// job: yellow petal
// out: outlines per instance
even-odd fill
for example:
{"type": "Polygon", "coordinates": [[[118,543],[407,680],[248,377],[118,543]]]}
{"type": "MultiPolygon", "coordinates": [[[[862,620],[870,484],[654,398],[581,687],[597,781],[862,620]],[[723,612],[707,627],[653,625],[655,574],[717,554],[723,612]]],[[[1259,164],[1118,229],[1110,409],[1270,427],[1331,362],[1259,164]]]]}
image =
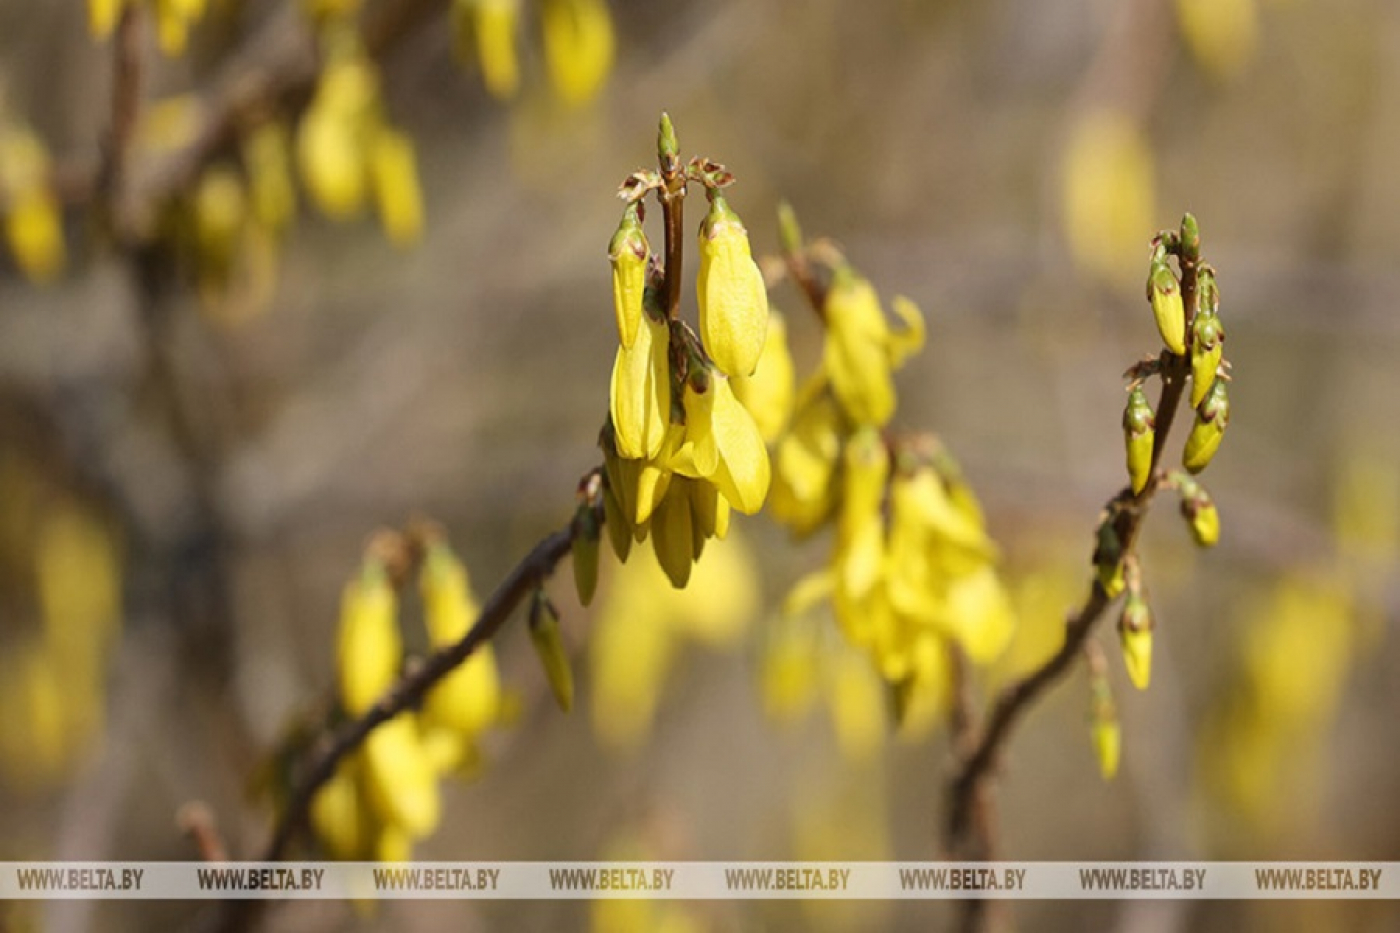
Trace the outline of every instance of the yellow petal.
{"type": "Polygon", "coordinates": [[[372,806],[381,819],[401,829],[412,838],[423,838],[435,829],[440,819],[440,798],[436,773],[425,751],[418,732],[418,727],[411,714],[401,714],[372,731],[364,743],[364,761],[367,796],[372,806]]]}
{"type": "Polygon", "coordinates": [[[364,713],[384,694],[397,678],[402,657],[402,642],[397,621],[397,601],[392,587],[382,569],[370,567],[357,579],[348,584],[343,594],[337,658],[341,699],[348,714],[354,716],[364,713]]]}
{"type": "Polygon", "coordinates": [[[752,258],[745,228],[720,194],[712,197],[710,210],[700,232],[700,269],[697,278],[697,295],[700,314],[700,333],[706,352],[722,372],[732,376],[749,376],[755,371],[765,344],[768,319],[768,300],[761,273],[752,258]]]}
{"type": "Polygon", "coordinates": [[[592,100],[601,88],[611,68],[614,54],[614,37],[612,21],[607,5],[603,0],[545,0],[541,10],[544,52],[551,83],[557,95],[568,105],[577,106],[592,100]]]}
{"type": "Polygon", "coordinates": [[[781,436],[792,410],[794,389],[794,366],[787,343],[785,322],[780,314],[770,308],[769,321],[763,352],[752,376],[731,377],[731,386],[735,395],[753,417],[765,441],[771,443],[781,436]]]}
{"type": "Polygon", "coordinates": [[[631,348],[619,347],[612,374],[610,404],[619,455],[633,459],[656,457],[666,437],[670,416],[669,329],[666,324],[653,321],[648,316],[638,333],[636,342],[631,348]]]}
{"type": "Polygon", "coordinates": [[[734,396],[727,379],[720,377],[713,381],[712,433],[719,457],[718,467],[711,478],[732,507],[747,514],[755,514],[762,508],[771,480],[771,466],[763,440],[752,418],[734,396]]]}

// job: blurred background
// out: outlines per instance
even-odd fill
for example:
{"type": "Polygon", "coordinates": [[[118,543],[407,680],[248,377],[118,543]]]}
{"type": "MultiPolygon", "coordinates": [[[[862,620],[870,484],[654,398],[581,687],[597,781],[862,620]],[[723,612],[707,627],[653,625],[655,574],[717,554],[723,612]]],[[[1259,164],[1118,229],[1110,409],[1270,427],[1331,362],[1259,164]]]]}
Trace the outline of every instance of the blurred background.
{"type": "MultiPolygon", "coordinates": [[[[975,678],[979,699],[1056,648],[1066,612],[1087,592],[1096,515],[1123,482],[1121,371],[1159,345],[1142,292],[1149,237],[1194,211],[1219,279],[1233,375],[1231,429],[1205,480],[1222,514],[1220,546],[1198,553],[1168,499],[1154,511],[1141,550],[1158,626],[1152,689],[1131,689],[1108,621],[1101,629],[1124,738],[1120,774],[1104,782],[1089,738],[1089,681],[1080,669],[1047,694],[1012,739],[997,786],[1000,856],[1009,859],[1400,859],[1400,645],[1400,431],[1400,266],[1400,8],[1386,0],[934,0],[564,4],[616,40],[563,60],[547,3],[523,0],[510,27],[515,82],[480,13],[417,0],[306,5],[218,0],[183,24],[155,3],[133,33],[94,39],[85,4],[0,2],[0,182],[10,230],[0,261],[0,859],[195,859],[175,815],[190,800],[207,803],[233,857],[255,858],[270,833],[276,749],[319,717],[332,694],[339,601],[371,533],[424,515],[442,524],[483,598],[537,539],[568,521],[578,477],[595,463],[615,343],[606,247],[620,212],[614,189],[630,171],[653,165],[658,113],[674,116],[683,152],[723,161],[739,178],[730,195],[759,255],[776,253],[775,205],[788,198],[809,234],[832,236],[883,294],[912,297],[928,317],[929,345],[900,372],[897,425],[937,432],[982,500],[1020,623],[1005,655],[975,678]],[[317,85],[317,61],[341,61],[345,15],[364,23],[381,118],[410,140],[423,217],[335,200],[299,148],[296,215],[270,234],[242,220],[240,194],[210,169],[256,159],[241,128],[275,116],[289,133],[333,95],[317,85]],[[116,183],[102,181],[115,51],[129,39],[140,65],[139,106],[116,183]]],[[[764,517],[739,520],[720,575],[687,606],[624,594],[610,555],[593,609],[579,607],[565,566],[551,586],[579,681],[579,707],[566,717],[554,705],[518,618],[497,643],[510,720],[485,738],[480,775],[447,783],[442,827],[413,850],[416,859],[935,859],[950,756],[945,729],[894,734],[871,682],[829,677],[782,718],[764,711],[771,622],[791,583],[826,560],[830,535],[799,544],[764,517]]],[[[266,929],[637,929],[938,928],[953,922],[940,903],[677,903],[652,916],[575,903],[382,902],[369,911],[335,903],[276,906],[266,929]]],[[[1393,903],[1017,903],[999,919],[1026,929],[1395,929],[1393,903]]],[[[0,931],[151,930],[194,920],[198,903],[0,904],[0,931]]],[[[777,289],[800,374],[819,359],[820,326],[790,285],[777,289]]]]}

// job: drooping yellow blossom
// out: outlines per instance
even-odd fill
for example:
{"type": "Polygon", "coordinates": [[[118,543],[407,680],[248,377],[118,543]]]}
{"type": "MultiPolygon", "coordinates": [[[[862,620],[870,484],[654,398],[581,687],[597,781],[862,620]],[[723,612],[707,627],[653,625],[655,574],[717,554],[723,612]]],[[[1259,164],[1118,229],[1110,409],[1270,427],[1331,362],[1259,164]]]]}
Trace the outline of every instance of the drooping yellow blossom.
{"type": "Polygon", "coordinates": [[[549,76],[556,95],[567,105],[578,106],[591,101],[602,87],[612,66],[615,41],[611,16],[605,0],[545,0],[541,9],[544,53],[549,76]]]}
{"type": "Polygon", "coordinates": [[[1097,109],[1085,113],[1071,128],[1062,166],[1063,203],[1065,232],[1073,258],[1082,267],[1112,282],[1128,284],[1139,274],[1141,231],[1150,229],[1155,212],[1153,156],[1140,127],[1128,116],[1115,110],[1097,109]]]}
{"type": "Polygon", "coordinates": [[[736,397],[753,417],[765,442],[772,443],[781,436],[792,410],[795,379],[793,363],[786,337],[786,327],[782,314],[770,308],[769,320],[765,342],[757,368],[752,375],[730,378],[730,385],[736,397]]]}
{"type": "Polygon", "coordinates": [[[340,860],[363,860],[371,857],[377,828],[362,791],[362,765],[360,756],[356,755],[342,762],[332,777],[324,783],[311,800],[308,813],[312,830],[330,858],[340,860]]]}
{"type": "Polygon", "coordinates": [[[367,799],[381,819],[400,828],[411,838],[422,838],[435,830],[440,818],[440,794],[437,781],[438,775],[425,749],[415,717],[407,712],[375,728],[364,741],[363,750],[367,799]]]}
{"type": "MultiPolygon", "coordinates": [[[[470,656],[437,684],[426,697],[423,713],[424,723],[432,727],[453,730],[472,740],[498,720],[501,697],[500,680],[493,646],[486,643],[477,647],[470,656]]],[[[467,633],[479,613],[479,607],[471,590],[466,568],[445,544],[433,544],[425,557],[420,579],[425,621],[431,646],[436,649],[456,643],[467,633]]]]}
{"type": "Polygon", "coordinates": [[[413,140],[406,134],[386,126],[380,126],[374,131],[370,143],[368,165],[375,201],[382,226],[389,240],[399,246],[413,245],[421,238],[423,227],[423,200],[413,140]]]}
{"type": "Polygon", "coordinates": [[[752,417],[735,397],[728,379],[720,372],[710,371],[707,378],[692,377],[686,384],[683,398],[687,421],[685,438],[692,448],[693,463],[700,476],[713,482],[731,506],[747,514],[755,514],[762,507],[771,479],[771,468],[763,439],[752,417]],[[700,391],[696,387],[696,382],[708,383],[700,391]]]}
{"type": "Polygon", "coordinates": [[[827,335],[824,345],[823,366],[842,408],[852,420],[861,425],[883,426],[894,413],[895,399],[889,344],[890,333],[874,287],[846,265],[837,269],[824,306],[827,335]]]}
{"type": "Polygon", "coordinates": [[[362,206],[370,183],[368,145],[371,131],[378,120],[378,93],[377,79],[369,62],[357,47],[333,48],[330,60],[323,71],[311,104],[302,116],[297,135],[297,154],[299,170],[311,198],[324,213],[333,218],[343,219],[358,213],[362,206]]]}
{"type": "Polygon", "coordinates": [[[699,242],[700,266],[697,278],[697,293],[700,321],[700,334],[706,352],[720,370],[730,376],[749,376],[755,371],[765,344],[768,321],[768,301],[762,275],[751,255],[746,229],[718,190],[710,194],[710,209],[700,229],[699,242]]]}
{"type": "Polygon", "coordinates": [[[51,190],[49,154],[40,139],[25,127],[0,125],[0,205],[5,207],[5,236],[17,264],[26,277],[37,283],[49,282],[62,270],[66,256],[59,205],[51,190]]]}
{"type": "Polygon", "coordinates": [[[836,500],[836,476],[845,426],[845,421],[825,379],[818,377],[809,382],[802,392],[789,430],[777,444],[776,467],[770,499],[770,514],[796,534],[805,535],[819,527],[831,513],[836,500]]]}
{"type": "Polygon", "coordinates": [[[643,301],[650,250],[641,222],[638,204],[627,206],[618,228],[610,242],[608,252],[612,267],[612,285],[616,323],[622,347],[630,349],[635,343],[643,315],[643,301]]]}
{"type": "Polygon", "coordinates": [[[459,55],[473,44],[467,38],[474,38],[474,50],[488,92],[500,101],[515,96],[520,83],[517,38],[520,10],[520,0],[454,0],[453,12],[459,55]]]}
{"type": "Polygon", "coordinates": [[[636,342],[630,347],[618,347],[611,379],[610,410],[619,454],[626,459],[653,458],[660,452],[668,430],[671,406],[671,385],[669,359],[669,327],[644,314],[644,326],[638,329],[636,342]]]}
{"type": "Polygon", "coordinates": [[[343,595],[338,643],[337,667],[341,700],[348,715],[357,716],[369,709],[391,686],[398,674],[402,656],[402,640],[397,621],[397,599],[383,567],[370,561],[359,576],[347,585],[343,595]]]}

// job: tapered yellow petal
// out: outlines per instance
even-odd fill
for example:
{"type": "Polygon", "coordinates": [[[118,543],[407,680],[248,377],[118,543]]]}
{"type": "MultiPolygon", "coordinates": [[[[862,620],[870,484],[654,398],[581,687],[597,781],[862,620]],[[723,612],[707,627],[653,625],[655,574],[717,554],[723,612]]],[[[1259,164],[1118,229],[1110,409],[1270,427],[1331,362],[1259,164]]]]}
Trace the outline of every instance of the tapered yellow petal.
{"type": "Polygon", "coordinates": [[[726,375],[749,376],[755,371],[764,347],[768,320],[768,300],[761,273],[752,257],[745,227],[720,194],[712,195],[710,210],[700,231],[700,268],[697,280],[697,295],[700,314],[700,335],[707,354],[726,375]]]}
{"type": "Polygon", "coordinates": [[[660,452],[669,425],[671,392],[668,357],[669,330],[666,324],[647,319],[637,333],[637,342],[631,347],[620,347],[613,367],[610,404],[618,451],[622,457],[630,459],[652,458],[660,452]]]}

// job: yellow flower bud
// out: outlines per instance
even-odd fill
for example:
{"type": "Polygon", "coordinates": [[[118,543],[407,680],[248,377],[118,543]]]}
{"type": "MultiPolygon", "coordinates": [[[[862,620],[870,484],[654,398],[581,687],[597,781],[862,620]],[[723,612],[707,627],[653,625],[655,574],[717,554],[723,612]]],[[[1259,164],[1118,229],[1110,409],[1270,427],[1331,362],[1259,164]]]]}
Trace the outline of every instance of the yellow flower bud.
{"type": "Polygon", "coordinates": [[[1199,473],[1209,464],[1220,444],[1229,419],[1229,403],[1224,379],[1216,378],[1204,401],[1196,408],[1196,418],[1183,452],[1183,466],[1192,473],[1199,473]]]}
{"type": "Polygon", "coordinates": [[[836,273],[824,305],[824,314],[828,332],[824,345],[823,366],[838,400],[847,415],[859,425],[883,426],[892,415],[895,407],[895,395],[891,372],[890,335],[876,292],[870,282],[843,266],[836,273]]]}
{"type": "Polygon", "coordinates": [[[1156,323],[1163,342],[1172,353],[1179,355],[1185,354],[1185,311],[1180,284],[1166,263],[1153,263],[1148,285],[1149,296],[1156,323]]]}
{"type": "Polygon", "coordinates": [[[241,179],[235,171],[227,166],[214,166],[202,173],[195,187],[193,202],[196,241],[202,263],[220,275],[226,274],[240,242],[247,214],[247,199],[241,179]]]}
{"type": "Polygon", "coordinates": [[[734,396],[728,380],[721,373],[710,371],[706,377],[694,377],[687,381],[683,397],[686,414],[686,439],[691,444],[694,465],[701,476],[712,481],[731,506],[747,514],[754,514],[762,507],[771,479],[771,469],[766,448],[754,420],[734,396]],[[709,383],[699,392],[695,386],[696,381],[709,383]]]}
{"type": "Polygon", "coordinates": [[[1155,436],[1154,427],[1155,423],[1154,414],[1140,385],[1135,385],[1130,391],[1122,422],[1125,439],[1127,466],[1133,493],[1138,495],[1145,488],[1150,477],[1155,436]]]}
{"type": "Polygon", "coordinates": [[[561,637],[558,617],[553,606],[541,590],[537,590],[532,604],[529,622],[529,631],[532,644],[544,670],[553,695],[561,710],[567,713],[571,710],[574,696],[574,684],[570,662],[561,637]]]}
{"type": "Polygon", "coordinates": [[[297,131],[297,151],[298,167],[311,198],[324,213],[332,218],[343,219],[358,213],[363,203],[369,182],[365,134],[373,121],[378,101],[377,80],[372,69],[359,52],[353,49],[336,53],[323,72],[311,104],[303,115],[297,131]]]}
{"type": "Polygon", "coordinates": [[[1224,329],[1217,314],[1203,307],[1193,322],[1191,406],[1195,408],[1201,404],[1215,381],[1223,353],[1224,329]]]}
{"type": "Polygon", "coordinates": [[[1155,210],[1153,152],[1142,130],[1134,119],[1121,110],[1094,108],[1085,111],[1069,128],[1062,165],[1063,218],[1068,245],[1077,265],[1113,282],[1129,281],[1136,276],[1141,253],[1141,236],[1151,225],[1155,210]]]}
{"type": "Polygon", "coordinates": [[[619,347],[612,372],[610,407],[620,457],[630,459],[652,458],[660,452],[669,424],[671,401],[671,386],[669,362],[669,325],[644,316],[644,326],[638,329],[636,342],[630,347],[619,347]]]}
{"type": "Polygon", "coordinates": [[[418,726],[411,714],[404,713],[375,728],[366,739],[363,747],[366,790],[371,805],[382,820],[401,829],[411,838],[421,838],[431,833],[440,820],[440,798],[436,772],[427,755],[419,734],[418,726]]]}
{"type": "Polygon", "coordinates": [[[1145,599],[1137,591],[1130,591],[1125,601],[1118,628],[1124,659],[1131,681],[1140,690],[1145,690],[1149,687],[1151,671],[1153,619],[1145,599]]]}
{"type": "Polygon", "coordinates": [[[795,377],[794,366],[787,343],[785,322],[781,314],[770,309],[769,321],[763,350],[756,369],[752,375],[731,378],[730,383],[735,396],[753,417],[764,440],[770,443],[781,437],[792,409],[795,377]]]}
{"type": "Polygon", "coordinates": [[[347,585],[342,600],[337,663],[341,700],[348,715],[357,716],[369,709],[395,682],[402,657],[402,643],[397,620],[397,600],[383,567],[369,563],[359,577],[347,585]]]}
{"type": "Polygon", "coordinates": [[[1115,777],[1119,767],[1121,752],[1121,730],[1117,717],[1109,719],[1093,721],[1092,730],[1092,738],[1101,775],[1105,781],[1110,781],[1115,777]]]}
{"type": "Polygon", "coordinates": [[[0,128],[0,206],[9,201],[5,221],[5,235],[17,264],[26,277],[37,283],[50,282],[61,270],[65,261],[65,250],[59,206],[50,189],[50,158],[42,142],[33,132],[21,127],[0,128]]]}
{"type": "Polygon", "coordinates": [[[621,344],[625,349],[634,346],[643,316],[643,302],[647,267],[650,251],[640,219],[639,206],[631,203],[626,209],[618,228],[609,244],[609,256],[612,266],[612,281],[615,317],[621,344]]]}
{"type": "Polygon", "coordinates": [[[379,127],[372,137],[369,155],[369,173],[382,226],[389,240],[399,246],[411,245],[421,238],[423,223],[423,203],[413,140],[405,134],[387,127],[379,127]]]}
{"type": "Polygon", "coordinates": [[[697,279],[697,292],[700,320],[700,334],[706,352],[722,372],[731,376],[749,376],[755,371],[765,344],[768,316],[767,295],[760,270],[752,258],[746,229],[720,193],[713,191],[707,217],[702,224],[699,237],[700,267],[697,279]]]}
{"type": "Polygon", "coordinates": [[[611,68],[614,54],[614,37],[612,21],[607,5],[603,0],[545,0],[541,9],[544,53],[551,82],[556,94],[568,105],[577,106],[592,100],[601,88],[611,68]]]}

